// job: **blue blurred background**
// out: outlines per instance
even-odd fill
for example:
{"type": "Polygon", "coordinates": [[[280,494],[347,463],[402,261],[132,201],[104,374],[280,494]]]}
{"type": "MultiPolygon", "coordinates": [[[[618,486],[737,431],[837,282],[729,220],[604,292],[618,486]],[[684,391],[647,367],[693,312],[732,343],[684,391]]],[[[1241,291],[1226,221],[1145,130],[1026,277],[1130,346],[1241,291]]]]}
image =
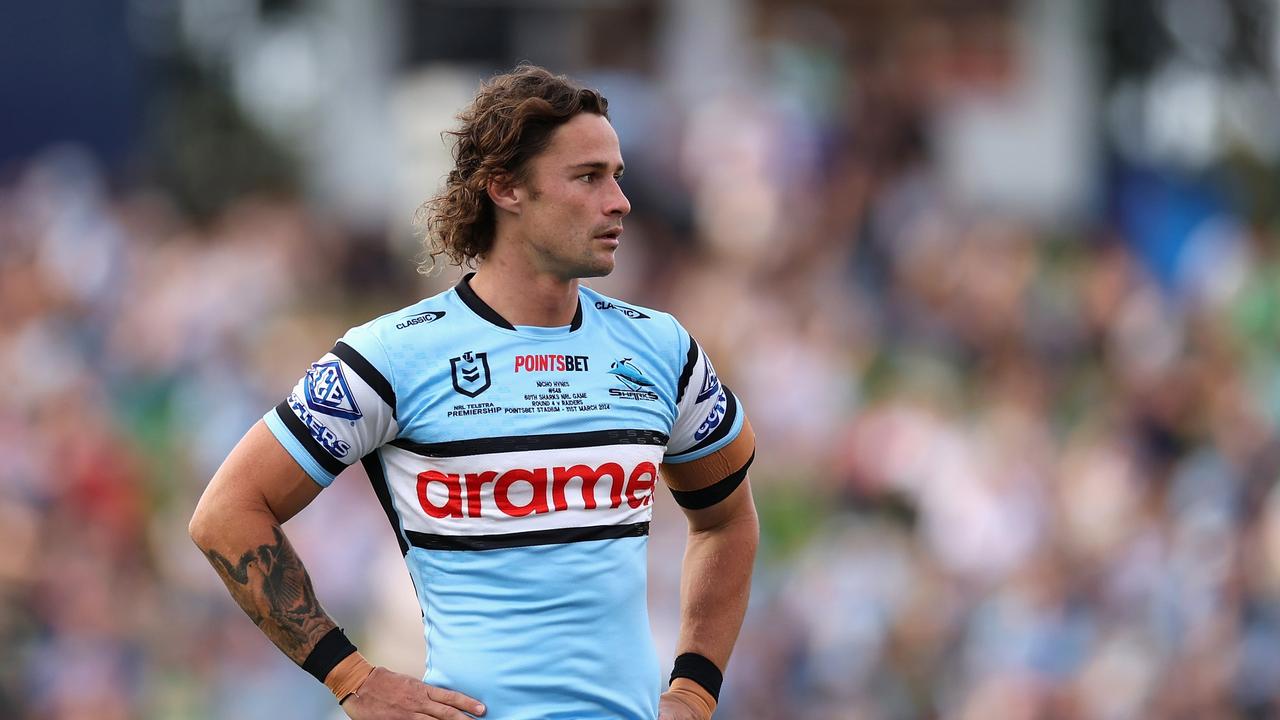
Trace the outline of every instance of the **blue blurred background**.
{"type": "MultiPolygon", "coordinates": [[[[604,90],[623,146],[632,207],[616,274],[591,285],[680,315],[748,407],[761,442],[753,477],[764,533],[752,602],[717,716],[726,720],[1272,718],[1280,695],[1280,10],[1274,0],[813,0],[486,0],[223,0],[48,0],[7,6],[0,35],[0,707],[14,719],[339,718],[328,692],[277,652],[234,605],[185,532],[196,498],[233,443],[347,327],[452,285],[456,271],[420,276],[415,212],[449,169],[441,134],[484,77],[528,58],[604,90]]],[[[286,527],[312,571],[322,602],[373,660],[416,675],[424,661],[418,610],[392,536],[357,466],[286,527]]],[[[662,657],[673,655],[683,521],[663,493],[650,546],[652,622],[662,657]]]]}

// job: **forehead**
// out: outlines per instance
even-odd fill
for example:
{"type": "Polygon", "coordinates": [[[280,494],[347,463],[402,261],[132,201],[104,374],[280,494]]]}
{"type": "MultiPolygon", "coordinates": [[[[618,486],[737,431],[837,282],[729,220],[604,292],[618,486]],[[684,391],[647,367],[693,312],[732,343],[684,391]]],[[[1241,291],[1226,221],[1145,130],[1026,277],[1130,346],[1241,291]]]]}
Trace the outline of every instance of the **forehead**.
{"type": "Polygon", "coordinates": [[[580,113],[554,130],[549,144],[536,160],[549,165],[566,166],[601,163],[621,167],[622,161],[618,138],[609,121],[602,116],[591,113],[580,113]]]}

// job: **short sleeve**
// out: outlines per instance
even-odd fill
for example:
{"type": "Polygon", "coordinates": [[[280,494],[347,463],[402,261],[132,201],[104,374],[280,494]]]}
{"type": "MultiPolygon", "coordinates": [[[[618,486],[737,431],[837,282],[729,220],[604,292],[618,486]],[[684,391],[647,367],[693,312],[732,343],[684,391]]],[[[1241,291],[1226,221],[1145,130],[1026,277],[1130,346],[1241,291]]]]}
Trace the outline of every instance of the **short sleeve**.
{"type": "Polygon", "coordinates": [[[744,419],[742,407],[732,391],[720,381],[710,360],[693,338],[681,328],[681,339],[687,343],[684,363],[677,387],[676,416],[664,459],[664,463],[681,463],[696,460],[715,452],[732,442],[742,430],[744,419]]]}
{"type": "Polygon", "coordinates": [[[322,357],[308,368],[285,400],[264,416],[268,428],[282,445],[318,484],[326,488],[342,470],[397,436],[398,430],[395,393],[389,378],[389,367],[380,343],[365,327],[352,329],[322,357]]]}

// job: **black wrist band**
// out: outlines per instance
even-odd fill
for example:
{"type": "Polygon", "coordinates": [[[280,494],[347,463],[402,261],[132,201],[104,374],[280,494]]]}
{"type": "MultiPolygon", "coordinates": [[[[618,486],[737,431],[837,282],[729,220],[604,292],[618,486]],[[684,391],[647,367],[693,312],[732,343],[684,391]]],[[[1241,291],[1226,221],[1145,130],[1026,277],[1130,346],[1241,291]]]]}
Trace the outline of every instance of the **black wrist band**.
{"type": "Polygon", "coordinates": [[[350,655],[356,652],[356,648],[345,635],[341,628],[335,627],[322,637],[302,664],[302,668],[323,683],[329,673],[337,664],[350,655]]]}
{"type": "Polygon", "coordinates": [[[675,659],[671,680],[681,677],[687,678],[692,680],[704,688],[717,702],[723,679],[722,672],[714,663],[704,656],[691,652],[682,654],[675,659]]]}

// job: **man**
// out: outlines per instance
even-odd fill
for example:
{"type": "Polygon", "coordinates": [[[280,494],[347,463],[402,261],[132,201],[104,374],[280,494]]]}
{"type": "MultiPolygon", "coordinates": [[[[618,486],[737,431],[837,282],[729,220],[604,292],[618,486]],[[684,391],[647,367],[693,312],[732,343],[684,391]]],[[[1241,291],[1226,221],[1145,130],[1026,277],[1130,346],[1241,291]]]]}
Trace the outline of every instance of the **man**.
{"type": "Polygon", "coordinates": [[[482,715],[499,720],[642,718],[704,720],[713,714],[722,677],[745,612],[758,531],[746,473],[754,452],[754,435],[736,398],[721,384],[703,351],[670,315],[621,303],[579,285],[579,279],[610,274],[629,204],[618,184],[624,165],[603,97],[537,67],[522,66],[483,85],[455,134],[455,166],[442,193],[428,207],[434,254],[480,265],[453,289],[350,330],[299,382],[288,398],[249,431],[213,478],[193,516],[190,532],[246,612],[282,651],[328,685],[350,718],[463,718],[482,715]],[[357,459],[361,459],[398,539],[420,600],[430,658],[422,681],[369,664],[321,608],[304,567],[279,527],[357,459]],[[660,476],[688,516],[689,538],[683,567],[681,625],[671,687],[664,693],[646,611],[645,554],[653,491],[660,476]]]}

